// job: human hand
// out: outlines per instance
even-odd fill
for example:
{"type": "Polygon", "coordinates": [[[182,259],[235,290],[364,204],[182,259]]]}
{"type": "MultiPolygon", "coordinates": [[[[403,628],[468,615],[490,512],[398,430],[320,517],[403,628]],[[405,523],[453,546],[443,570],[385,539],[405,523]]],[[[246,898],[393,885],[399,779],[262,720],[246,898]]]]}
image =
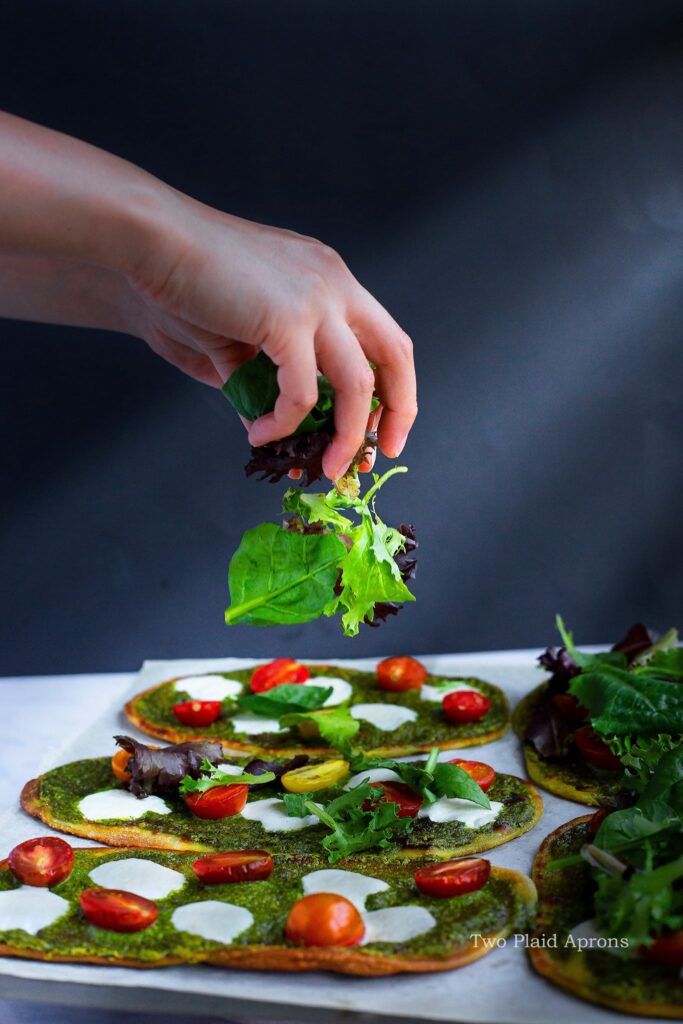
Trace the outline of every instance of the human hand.
{"type": "MultiPolygon", "coordinates": [[[[336,252],[309,237],[241,220],[175,194],[156,224],[148,250],[138,255],[130,278],[139,300],[137,332],[156,352],[188,374],[208,384],[220,387],[236,367],[262,349],[278,366],[279,397],[273,411],[249,426],[249,441],[256,446],[290,435],[317,401],[316,373],[325,372],[335,389],[335,433],[322,462],[331,480],[341,476],[361,447],[368,427],[368,407],[374,390],[382,403],[377,432],[380,449],[391,458],[399,455],[416,414],[416,388],[411,341],[379,303],[357,282],[336,252]]],[[[371,458],[361,468],[370,468],[371,458]]]]}

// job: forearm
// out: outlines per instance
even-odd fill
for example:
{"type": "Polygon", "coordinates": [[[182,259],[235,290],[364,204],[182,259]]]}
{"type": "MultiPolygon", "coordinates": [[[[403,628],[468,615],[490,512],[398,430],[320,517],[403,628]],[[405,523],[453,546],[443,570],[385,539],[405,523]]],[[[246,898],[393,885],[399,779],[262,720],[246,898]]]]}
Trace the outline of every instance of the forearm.
{"type": "Polygon", "coordinates": [[[126,274],[136,274],[136,253],[147,248],[154,233],[160,206],[172,202],[173,190],[134,165],[80,141],[0,112],[0,252],[76,260],[114,269],[126,274]]]}
{"type": "Polygon", "coordinates": [[[98,266],[52,257],[0,253],[0,318],[5,318],[95,328],[134,334],[138,333],[138,306],[135,297],[123,275],[98,266]]]}

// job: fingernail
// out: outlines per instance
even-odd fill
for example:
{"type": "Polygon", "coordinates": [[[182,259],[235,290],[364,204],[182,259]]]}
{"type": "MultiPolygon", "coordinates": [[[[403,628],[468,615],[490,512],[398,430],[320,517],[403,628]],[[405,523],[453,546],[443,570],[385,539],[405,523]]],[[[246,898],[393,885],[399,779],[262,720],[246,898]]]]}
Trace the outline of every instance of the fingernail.
{"type": "Polygon", "coordinates": [[[328,474],[332,480],[336,482],[338,480],[345,475],[351,464],[351,459],[348,462],[344,464],[336,470],[328,474]]]}
{"type": "Polygon", "coordinates": [[[407,441],[407,434],[392,448],[394,449],[385,453],[391,458],[398,458],[401,454],[404,448],[407,441]]]}

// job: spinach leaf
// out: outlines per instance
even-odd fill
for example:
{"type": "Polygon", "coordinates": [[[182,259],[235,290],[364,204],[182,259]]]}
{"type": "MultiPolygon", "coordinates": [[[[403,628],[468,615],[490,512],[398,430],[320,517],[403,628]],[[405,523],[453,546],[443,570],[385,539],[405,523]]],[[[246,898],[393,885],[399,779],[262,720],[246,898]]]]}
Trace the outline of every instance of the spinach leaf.
{"type": "MultiPolygon", "coordinates": [[[[221,390],[240,415],[251,421],[272,411],[279,395],[277,376],[278,369],[275,363],[262,351],[255,358],[247,361],[234,371],[221,390]]],[[[333,430],[333,389],[328,379],[321,375],[318,379],[318,399],[315,406],[299,425],[294,434],[310,433],[325,429],[333,430]]]]}
{"type": "Polygon", "coordinates": [[[439,749],[433,747],[427,760],[406,762],[389,759],[377,759],[351,755],[350,760],[351,771],[355,773],[378,768],[386,768],[397,773],[401,781],[409,786],[422,797],[424,803],[431,804],[441,797],[458,798],[471,801],[485,808],[490,808],[490,801],[477,782],[458,765],[438,761],[439,749]]]}
{"type": "Polygon", "coordinates": [[[282,684],[272,689],[258,694],[249,694],[237,698],[237,704],[239,708],[245,708],[257,714],[272,717],[277,717],[292,712],[312,710],[322,707],[333,692],[332,687],[307,686],[287,684],[282,684]]]}
{"type": "Polygon", "coordinates": [[[583,705],[589,709],[591,723],[596,730],[604,735],[646,734],[672,732],[683,732],[683,688],[672,682],[663,681],[643,669],[636,673],[604,662],[597,670],[587,668],[570,682],[569,691],[583,705]]]}
{"type": "Polygon", "coordinates": [[[265,523],[246,532],[230,564],[229,581],[231,604],[224,615],[227,624],[242,622],[258,625],[288,624],[308,622],[324,614],[334,596],[334,588],[338,575],[338,567],[346,552],[344,543],[334,534],[304,535],[289,531],[270,523],[265,523]]]}

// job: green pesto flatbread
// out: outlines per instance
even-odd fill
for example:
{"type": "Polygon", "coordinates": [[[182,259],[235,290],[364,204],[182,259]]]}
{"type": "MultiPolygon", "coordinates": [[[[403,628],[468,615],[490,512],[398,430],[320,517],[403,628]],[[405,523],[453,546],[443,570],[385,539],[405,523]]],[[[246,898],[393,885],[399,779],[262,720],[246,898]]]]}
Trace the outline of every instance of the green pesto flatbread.
{"type": "Polygon", "coordinates": [[[538,913],[536,929],[529,941],[529,954],[534,969],[551,983],[584,1000],[636,1015],[683,1020],[683,990],[677,970],[666,969],[636,957],[625,959],[611,948],[580,948],[569,937],[573,930],[593,917],[593,883],[589,866],[584,863],[553,870],[549,866],[551,862],[578,853],[583,845],[593,839],[588,827],[591,815],[577,818],[561,826],[546,837],[535,859],[532,876],[538,891],[538,913]]]}
{"type": "MultiPolygon", "coordinates": [[[[435,746],[445,749],[488,743],[502,736],[509,724],[509,706],[503,691],[490,683],[474,678],[456,678],[428,676],[422,689],[393,693],[386,692],[379,687],[375,673],[326,665],[308,665],[312,684],[322,676],[321,686],[331,677],[344,685],[333,707],[349,707],[353,716],[358,715],[360,729],[352,741],[358,751],[379,756],[399,756],[428,750],[435,746]],[[446,718],[440,702],[450,688],[477,689],[491,701],[491,707],[480,721],[456,725],[446,718]],[[387,721],[375,724],[383,714],[388,717],[387,721]],[[391,718],[405,719],[394,725],[391,718]],[[370,718],[359,717],[361,713],[369,714],[370,718]]],[[[291,756],[297,753],[324,754],[331,748],[321,743],[320,738],[305,739],[295,727],[273,732],[265,719],[264,732],[254,732],[259,723],[251,726],[249,732],[242,731],[233,723],[245,722],[233,698],[224,700],[220,719],[208,726],[192,727],[179,724],[172,710],[174,704],[190,699],[200,699],[183,689],[182,677],[158,684],[133,697],[125,706],[126,715],[138,728],[149,735],[174,743],[205,739],[221,742],[226,750],[256,755],[291,756]]],[[[207,674],[213,679],[220,677],[238,683],[244,696],[249,693],[249,681],[254,669],[246,668],[229,672],[207,674]]]]}
{"type": "Polygon", "coordinates": [[[314,871],[327,870],[327,863],[316,855],[276,858],[271,877],[257,881],[203,885],[197,879],[191,866],[196,854],[137,849],[116,850],[95,848],[75,850],[75,866],[67,879],[50,890],[19,886],[4,862],[0,862],[0,956],[145,968],[204,962],[218,967],[290,971],[327,970],[365,976],[448,970],[465,965],[494,948],[496,939],[527,930],[534,914],[535,892],[530,879],[506,868],[494,867],[483,889],[446,900],[423,896],[414,884],[413,871],[429,861],[414,862],[386,855],[380,859],[357,856],[326,877],[324,891],[338,891],[340,869],[355,874],[344,876],[362,884],[371,878],[370,891],[356,902],[366,928],[363,943],[354,947],[307,947],[288,945],[283,931],[289,909],[304,895],[304,879],[314,871]],[[159,915],[152,925],[136,933],[121,933],[97,927],[87,921],[79,905],[79,894],[97,884],[153,898],[159,915]],[[16,925],[33,899],[41,905],[48,919],[33,935],[16,925]],[[114,869],[125,883],[110,887],[100,872],[114,869]],[[154,898],[144,891],[152,870],[157,891],[154,898]],[[491,940],[472,942],[472,934],[491,940]]]}
{"type": "MultiPolygon", "coordinates": [[[[284,790],[276,783],[252,787],[245,811],[219,820],[203,820],[191,814],[182,798],[176,795],[135,800],[113,773],[110,757],[83,760],[58,767],[27,783],[21,794],[22,807],[30,814],[56,830],[119,846],[139,846],[163,849],[207,851],[230,849],[266,848],[277,854],[319,853],[327,828],[315,820],[306,827],[283,831],[279,827],[284,822],[247,817],[261,801],[270,801],[264,808],[280,805],[284,790]],[[148,812],[136,820],[86,818],[80,808],[81,801],[95,793],[112,793],[124,795],[135,813],[145,809],[145,801],[166,813],[148,812]],[[273,830],[265,830],[264,823],[275,826],[273,830]]],[[[403,837],[401,844],[406,856],[429,854],[459,856],[486,850],[509,841],[529,830],[539,819],[543,803],[531,783],[513,776],[498,773],[486,796],[502,805],[496,816],[475,828],[459,820],[437,822],[425,817],[416,819],[411,833],[403,837]]],[[[342,790],[320,790],[313,796],[322,801],[342,790]]],[[[285,824],[298,824],[299,819],[288,818],[285,824]]],[[[483,810],[472,805],[476,814],[483,810]]]]}

